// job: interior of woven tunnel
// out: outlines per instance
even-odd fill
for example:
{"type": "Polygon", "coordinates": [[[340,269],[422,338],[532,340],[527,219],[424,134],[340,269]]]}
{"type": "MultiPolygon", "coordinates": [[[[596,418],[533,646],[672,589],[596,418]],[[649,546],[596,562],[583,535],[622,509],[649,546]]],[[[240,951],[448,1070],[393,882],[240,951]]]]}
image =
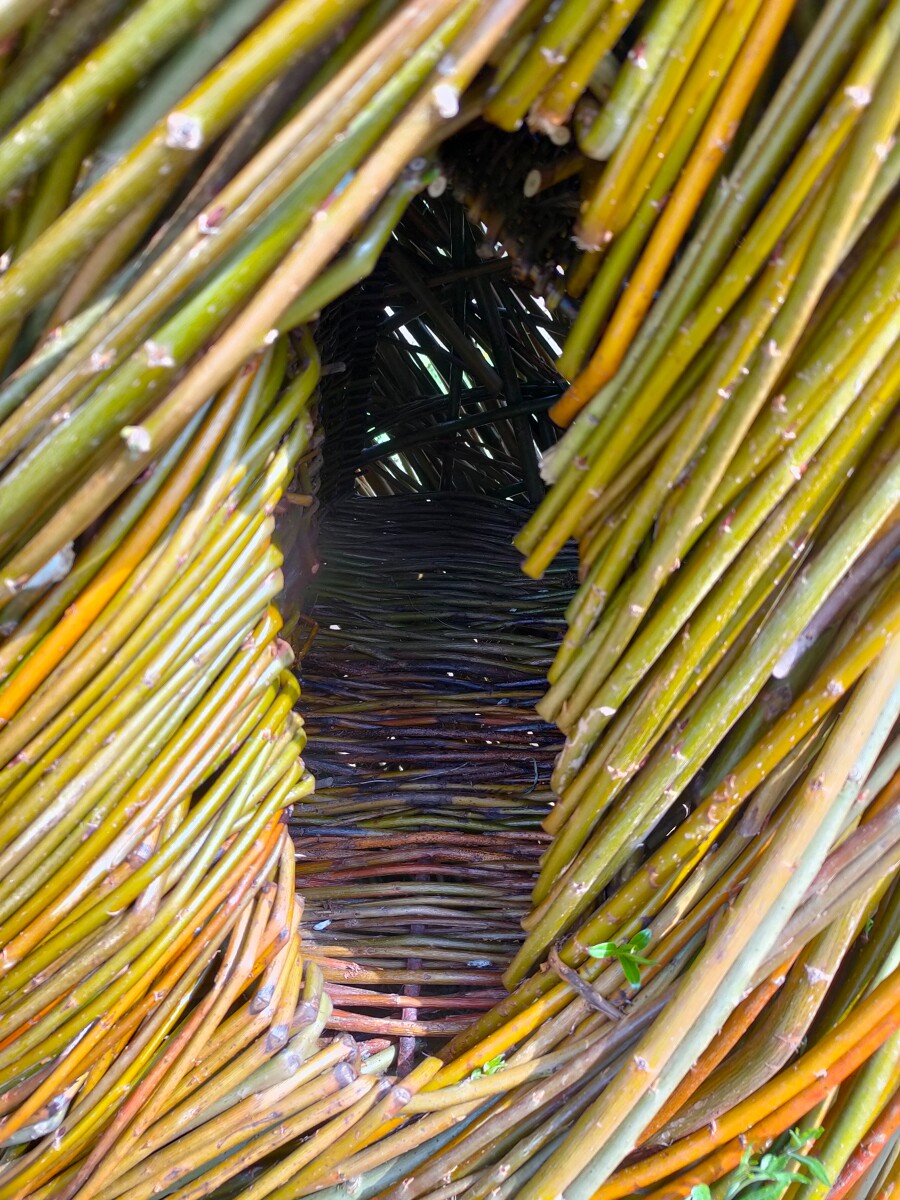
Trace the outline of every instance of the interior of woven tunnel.
{"type": "Polygon", "coordinates": [[[308,742],[304,759],[317,780],[316,793],[293,809],[290,826],[297,851],[298,892],[305,898],[303,934],[307,957],[322,965],[332,1001],[330,1028],[397,1043],[401,1070],[424,1048],[436,1047],[505,995],[501,976],[520,941],[541,854],[549,840],[540,825],[553,800],[548,781],[562,735],[535,712],[578,578],[574,550],[566,551],[540,582],[524,579],[512,541],[541,491],[538,456],[556,437],[544,411],[560,392],[552,365],[561,323],[521,280],[521,269],[459,203],[446,195],[414,204],[370,277],[324,314],[318,335],[326,370],[321,397],[321,459],[315,482],[316,548],[295,638],[308,742]]]}

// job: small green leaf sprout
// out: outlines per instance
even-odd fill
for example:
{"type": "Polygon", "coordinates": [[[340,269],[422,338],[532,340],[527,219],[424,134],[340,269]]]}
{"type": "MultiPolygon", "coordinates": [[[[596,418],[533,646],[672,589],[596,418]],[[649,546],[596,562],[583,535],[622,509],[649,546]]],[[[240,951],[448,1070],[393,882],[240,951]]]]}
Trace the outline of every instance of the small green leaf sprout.
{"type": "Polygon", "coordinates": [[[473,1080],[492,1075],[503,1069],[506,1064],[502,1053],[482,1064],[482,1066],[473,1070],[469,1078],[473,1080]]]}
{"type": "MultiPolygon", "coordinates": [[[[831,1181],[822,1163],[817,1159],[801,1152],[803,1147],[807,1142],[812,1141],[820,1136],[824,1130],[821,1127],[803,1131],[791,1130],[789,1136],[789,1147],[787,1153],[788,1158],[806,1168],[814,1180],[818,1181],[827,1187],[831,1187],[831,1181]]],[[[813,1182],[807,1176],[804,1182],[813,1182]]]]}
{"type": "MultiPolygon", "coordinates": [[[[823,1133],[821,1127],[802,1131],[794,1129],[789,1132],[788,1141],[782,1152],[765,1152],[756,1159],[749,1147],[744,1153],[740,1163],[731,1174],[723,1200],[732,1200],[751,1186],[762,1185],[768,1189],[779,1191],[797,1183],[808,1184],[817,1181],[826,1187],[830,1187],[830,1180],[821,1162],[807,1154],[803,1153],[803,1147],[823,1133]]],[[[690,1194],[690,1200],[712,1200],[709,1184],[702,1183],[694,1186],[690,1194]]]]}
{"type": "Polygon", "coordinates": [[[627,982],[634,988],[639,988],[641,984],[641,967],[655,964],[655,960],[645,957],[642,952],[648,945],[652,936],[650,928],[643,928],[622,944],[609,941],[600,942],[588,948],[588,953],[591,957],[599,959],[605,958],[616,959],[621,965],[627,982]]]}

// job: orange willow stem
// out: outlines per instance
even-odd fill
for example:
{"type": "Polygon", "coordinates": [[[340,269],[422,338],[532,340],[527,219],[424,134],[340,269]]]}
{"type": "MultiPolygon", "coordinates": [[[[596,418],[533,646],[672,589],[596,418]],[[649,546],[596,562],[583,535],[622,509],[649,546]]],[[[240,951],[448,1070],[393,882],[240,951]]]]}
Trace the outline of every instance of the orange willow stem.
{"type": "Polygon", "coordinates": [[[898,1089],[884,1108],[874,1124],[843,1169],[828,1193],[829,1200],[840,1200],[864,1174],[881,1152],[894,1133],[900,1128],[900,1089],[898,1089]]]}
{"type": "Polygon", "coordinates": [[[214,450],[223,437],[245,399],[259,367],[259,361],[250,370],[242,372],[216,405],[194,444],[181,460],[151,509],[117,550],[98,575],[72,604],[31,655],[0,690],[0,728],[8,722],[56,667],[144,559],[192,489],[214,450]]]}
{"type": "MultiPolygon", "coordinates": [[[[592,1200],[616,1200],[684,1168],[719,1147],[729,1156],[737,1146],[737,1162],[747,1143],[781,1133],[869,1057],[900,1025],[900,970],[895,970],[853,1013],[804,1056],[718,1120],[714,1131],[707,1128],[688,1136],[667,1149],[617,1173],[593,1193],[592,1200]],[[785,1123],[781,1123],[783,1113],[789,1106],[791,1111],[785,1123]]],[[[654,1195],[654,1200],[689,1193],[692,1184],[718,1178],[731,1164],[720,1171],[717,1160],[714,1174],[692,1179],[686,1190],[671,1191],[669,1186],[654,1195]]]]}
{"type": "Polygon", "coordinates": [[[746,1133],[735,1138],[705,1162],[687,1174],[683,1183],[675,1181],[649,1194],[652,1200],[678,1200],[689,1195],[698,1182],[715,1182],[739,1164],[748,1146],[753,1146],[760,1150],[767,1148],[775,1138],[787,1130],[818,1104],[825,1100],[834,1089],[857,1070],[887,1040],[900,1024],[900,1014],[896,1013],[872,1029],[848,1054],[843,1056],[817,1080],[762,1120],[750,1127],[746,1133]]]}
{"type": "Polygon", "coordinates": [[[788,971],[794,959],[781,966],[759,985],[743,1003],[733,1012],[715,1040],[700,1057],[644,1131],[640,1142],[646,1143],[675,1116],[688,1100],[737,1043],[756,1018],[765,1008],[769,1001],[783,985],[788,971]]]}
{"type": "MultiPolygon", "coordinates": [[[[588,365],[549,413],[557,424],[566,427],[603,384],[613,377],[646,313],[682,239],[725,156],[755,88],[783,32],[793,7],[793,0],[768,0],[759,14],[676,187],[602,339],[588,365]]],[[[579,231],[580,241],[589,248],[599,248],[603,231],[585,227],[579,231]]]]}

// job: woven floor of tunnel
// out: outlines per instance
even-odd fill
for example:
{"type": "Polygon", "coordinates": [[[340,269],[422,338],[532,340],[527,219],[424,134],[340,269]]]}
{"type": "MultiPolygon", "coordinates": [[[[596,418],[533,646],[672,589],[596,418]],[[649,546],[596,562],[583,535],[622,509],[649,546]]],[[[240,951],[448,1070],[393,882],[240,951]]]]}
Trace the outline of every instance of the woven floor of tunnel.
{"type": "Polygon", "coordinates": [[[575,586],[574,555],[563,556],[542,581],[522,584],[511,540],[522,518],[521,505],[457,493],[345,499],[326,510],[319,527],[321,566],[312,585],[315,632],[300,667],[308,745],[306,762],[317,778],[316,793],[294,807],[290,827],[297,849],[298,888],[305,900],[303,932],[307,958],[321,963],[334,1006],[328,1027],[400,1039],[401,1057],[465,1028],[474,1014],[503,997],[502,974],[518,944],[546,835],[539,826],[553,800],[547,784],[560,734],[533,711],[575,586]]]}

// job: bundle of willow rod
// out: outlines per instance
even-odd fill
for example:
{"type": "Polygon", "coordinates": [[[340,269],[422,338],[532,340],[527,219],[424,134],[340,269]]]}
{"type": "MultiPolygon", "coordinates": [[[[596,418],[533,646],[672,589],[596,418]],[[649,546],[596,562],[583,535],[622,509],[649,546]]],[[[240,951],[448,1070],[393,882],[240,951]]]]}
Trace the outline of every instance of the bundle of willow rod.
{"type": "MultiPolygon", "coordinates": [[[[308,405],[319,369],[310,343],[308,359],[283,389],[287,351],[274,347],[209,401],[100,523],[71,563],[16,623],[3,646],[2,813],[2,1141],[5,1151],[0,1187],[5,1195],[98,1193],[116,1170],[136,1169],[148,1152],[154,1122],[182,1103],[213,1072],[233,1059],[239,1084],[286,1046],[300,997],[302,976],[292,846],[281,820],[282,808],[313,788],[302,762],[303,726],[292,710],[298,694],[274,603],[282,582],[271,514],[309,437],[308,405]]],[[[316,1045],[309,1018],[302,1023],[307,1051],[316,1045]]],[[[219,1087],[220,1111],[236,1100],[219,1087]]]]}
{"type": "Polygon", "coordinates": [[[320,368],[310,336],[286,337],[371,267],[402,210],[430,176],[426,154],[521,3],[371,3],[317,0],[252,3],[81,0],[59,11],[37,0],[0,4],[4,64],[0,169],[6,247],[0,284],[0,613],[0,857],[0,1196],[150,1196],[160,1185],[184,1197],[232,1185],[269,1195],[385,1096],[398,1103],[383,1073],[395,1055],[386,1045],[320,1039],[330,1006],[319,968],[302,960],[292,847],[282,813],[310,790],[289,647],[279,638],[280,551],[272,544],[273,516],[290,494],[299,505],[313,454],[310,404],[320,368]]]}
{"type": "MultiPolygon", "coordinates": [[[[497,74],[483,113],[496,129],[452,139],[446,151],[457,193],[483,225],[487,254],[498,241],[549,300],[578,313],[557,365],[572,386],[552,414],[564,426],[599,392],[592,411],[598,416],[610,400],[603,388],[623,365],[627,374],[646,354],[657,364],[683,320],[705,299],[722,325],[749,282],[802,217],[814,194],[844,173],[848,143],[877,90],[895,91],[893,65],[897,17],[892,5],[875,0],[807,5],[787,0],[563,0],[549,9],[539,1],[528,6],[493,56],[497,74]],[[728,263],[737,242],[752,229],[753,236],[732,277],[728,263]],[[654,306],[656,291],[665,284],[667,303],[654,306]],[[769,194],[779,184],[777,203],[769,194]]],[[[836,227],[835,246],[852,241],[898,180],[890,110],[873,134],[888,161],[864,205],[855,230],[836,227]]]]}
{"type": "MultiPolygon", "coordinates": [[[[797,1121],[827,1130],[816,1149],[833,1180],[897,1084],[895,948],[890,934],[876,958],[860,936],[868,920],[890,922],[899,857],[878,832],[895,821],[898,695],[897,501],[900,496],[897,407],[900,384],[895,130],[900,118],[900,89],[890,67],[900,45],[900,6],[827,5],[744,139],[741,151],[714,195],[713,131],[735,130],[791,6],[745,6],[750,24],[715,100],[690,160],[667,153],[658,170],[673,169],[670,197],[592,358],[556,409],[561,420],[588,406],[547,463],[555,485],[520,537],[528,573],[538,576],[570,536],[578,538],[583,579],[540,711],[568,734],[552,780],[561,799],[544,823],[555,839],[544,859],[526,937],[506,980],[514,986],[565,937],[561,958],[603,993],[603,965],[586,957],[590,946],[650,929],[657,976],[648,975],[622,1026],[653,1005],[654,984],[664,976],[669,1002],[630,1045],[608,1087],[575,1110],[576,1123],[522,1167],[533,1176],[511,1195],[612,1198],[655,1184],[672,1197],[721,1178],[743,1153],[729,1141],[740,1132],[758,1149],[797,1121]],[[724,1052],[741,1039],[764,1003],[766,1028],[791,1053],[813,1025],[814,1045],[786,1072],[799,1083],[804,1061],[817,1061],[825,1084],[778,1091],[781,1053],[762,1056],[765,1034],[751,1030],[715,1074],[724,1052]],[[878,979],[893,1015],[856,1058],[816,1060],[854,1028],[847,1011],[866,1012],[878,979]],[[636,1146],[676,1143],[610,1176],[636,1146]],[[706,209],[690,241],[681,243],[702,200],[706,209]],[[676,249],[679,264],[656,295],[676,249]],[[843,988],[825,992],[839,968],[843,988]],[[819,1101],[833,1108],[811,1121],[819,1101]]],[[[542,1047],[552,1045],[555,1018],[536,1024],[564,1003],[565,987],[548,972],[525,981],[501,1011],[542,1047]]],[[[596,193],[634,203],[623,156],[596,193]]],[[[628,124],[619,148],[647,144],[638,118],[628,124]]],[[[480,1055],[504,1048],[499,1013],[480,1055]]],[[[684,67],[689,58],[670,54],[653,87],[684,67]]],[[[617,250],[619,226],[610,225],[603,272],[617,250]]],[[[679,36],[711,6],[694,5],[679,36]]],[[[803,1195],[827,1191],[813,1180],[803,1195]]]]}

